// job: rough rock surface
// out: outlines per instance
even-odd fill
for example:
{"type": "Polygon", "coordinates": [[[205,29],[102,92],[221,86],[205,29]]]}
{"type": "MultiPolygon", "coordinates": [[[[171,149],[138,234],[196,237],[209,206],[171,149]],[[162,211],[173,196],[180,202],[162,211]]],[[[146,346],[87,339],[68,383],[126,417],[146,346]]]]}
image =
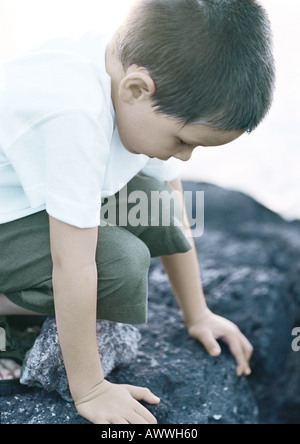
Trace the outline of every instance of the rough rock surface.
{"type": "MultiPolygon", "coordinates": [[[[254,344],[253,375],[249,380],[236,378],[233,360],[224,346],[224,354],[218,359],[210,358],[194,340],[190,339],[186,333],[166,277],[158,261],[153,261],[150,273],[149,297],[150,301],[149,324],[140,328],[142,340],[136,362],[115,371],[109,377],[112,382],[127,383],[147,386],[163,399],[161,405],[150,408],[162,424],[213,424],[300,423],[300,354],[291,350],[291,333],[293,328],[300,325],[300,224],[286,222],[245,195],[221,189],[211,185],[185,183],[187,190],[205,190],[205,235],[196,241],[199,254],[205,291],[209,305],[216,312],[236,322],[254,344]]],[[[1,423],[44,424],[71,424],[86,423],[76,413],[72,404],[66,403],[60,396],[37,389],[31,389],[19,395],[0,399],[1,423]]]]}
{"type": "MultiPolygon", "coordinates": [[[[260,421],[264,423],[300,423],[300,353],[293,352],[291,347],[292,339],[291,333],[294,327],[300,327],[300,222],[289,223],[242,193],[236,193],[209,185],[205,186],[198,185],[205,193],[206,231],[204,236],[196,242],[199,254],[206,296],[212,310],[236,322],[250,339],[255,347],[253,362],[253,375],[249,380],[257,399],[260,411],[260,421]]],[[[188,183],[186,189],[194,189],[194,184],[188,183]]]]}
{"type": "MultiPolygon", "coordinates": [[[[116,370],[109,378],[111,382],[135,384],[148,387],[162,398],[161,406],[149,408],[162,424],[254,424],[258,422],[258,410],[256,402],[245,378],[238,380],[235,376],[235,368],[231,357],[226,350],[222,359],[215,360],[206,355],[199,345],[187,336],[183,326],[177,309],[170,307],[162,312],[162,304],[153,303],[149,319],[150,328],[142,327],[143,338],[137,360],[129,366],[116,370]]],[[[1,400],[0,405],[2,414],[1,419],[3,424],[19,423],[26,424],[83,424],[87,422],[78,416],[72,404],[66,403],[60,396],[35,389],[34,391],[1,400]]]]}
{"type": "MultiPolygon", "coordinates": [[[[30,387],[40,387],[49,392],[57,392],[62,398],[68,402],[72,402],[72,398],[68,386],[67,378],[59,345],[56,323],[54,319],[48,319],[45,323],[42,330],[33,347],[27,355],[24,365],[24,369],[22,373],[21,383],[30,387]]],[[[119,324],[104,321],[97,323],[98,350],[101,356],[103,372],[107,377],[115,368],[129,364],[136,359],[141,337],[140,333],[137,328],[129,325],[119,324]]]]}

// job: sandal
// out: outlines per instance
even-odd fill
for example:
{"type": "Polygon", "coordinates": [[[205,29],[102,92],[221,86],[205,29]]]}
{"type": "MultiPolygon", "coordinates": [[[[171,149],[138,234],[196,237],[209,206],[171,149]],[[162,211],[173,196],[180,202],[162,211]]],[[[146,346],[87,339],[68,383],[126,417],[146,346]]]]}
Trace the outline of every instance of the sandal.
{"type": "MultiPolygon", "coordinates": [[[[7,359],[12,360],[21,366],[23,363],[24,357],[20,351],[18,351],[16,343],[11,336],[10,329],[6,317],[0,315],[0,343],[1,349],[5,344],[4,351],[0,351],[0,359],[7,359]]],[[[20,392],[22,389],[19,379],[12,379],[10,380],[0,380],[0,396],[9,396],[20,392]]]]}

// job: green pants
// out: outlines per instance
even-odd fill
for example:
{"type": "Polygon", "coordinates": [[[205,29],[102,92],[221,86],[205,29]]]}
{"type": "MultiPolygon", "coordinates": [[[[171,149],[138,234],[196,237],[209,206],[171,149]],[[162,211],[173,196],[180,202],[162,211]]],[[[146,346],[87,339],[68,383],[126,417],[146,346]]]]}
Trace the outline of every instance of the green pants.
{"type": "MultiPolygon", "coordinates": [[[[98,282],[98,298],[97,313],[98,319],[131,324],[140,324],[147,321],[147,293],[150,258],[189,251],[191,247],[180,227],[163,225],[151,226],[151,211],[148,216],[149,226],[114,226],[108,225],[99,228],[99,236],[97,254],[98,282]]],[[[34,312],[51,316],[55,314],[53,297],[52,274],[52,262],[50,250],[49,229],[49,218],[46,212],[41,212],[13,222],[0,225],[0,292],[4,293],[12,302],[19,306],[34,312]]],[[[137,176],[127,186],[128,195],[137,190],[145,193],[150,198],[152,191],[171,191],[166,185],[151,178],[143,176],[137,176]]],[[[120,207],[124,206],[126,212],[130,212],[134,205],[127,202],[122,193],[118,193],[111,201],[117,205],[117,214],[121,214],[120,207]]],[[[160,221],[165,208],[161,208],[160,221]]]]}

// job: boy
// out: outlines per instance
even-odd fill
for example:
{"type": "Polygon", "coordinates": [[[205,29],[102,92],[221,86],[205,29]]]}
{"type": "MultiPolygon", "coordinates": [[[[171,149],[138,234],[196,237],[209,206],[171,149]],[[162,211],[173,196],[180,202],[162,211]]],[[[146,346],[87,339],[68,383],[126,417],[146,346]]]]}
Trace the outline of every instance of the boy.
{"type": "MultiPolygon", "coordinates": [[[[249,375],[252,347],[236,326],[210,312],[204,298],[195,248],[188,228],[186,238],[177,227],[99,227],[101,200],[116,195],[117,204],[122,207],[119,191],[127,183],[129,190],[159,191],[168,189],[164,181],[179,191],[181,186],[176,167],[177,160],[187,161],[196,147],[224,145],[253,130],[265,116],[271,104],[274,81],[274,72],[269,23],[264,10],[253,0],[141,0],[135,4],[127,20],[109,43],[102,37],[91,35],[74,42],[63,40],[51,43],[6,65],[2,77],[5,83],[1,94],[0,115],[0,292],[0,315],[37,313],[54,314],[53,297],[61,347],[72,395],[78,411],[84,417],[95,424],[156,424],[156,419],[138,401],[156,404],[160,400],[147,389],[124,385],[114,385],[104,379],[97,350],[95,327],[96,318],[127,323],[142,323],[146,317],[145,297],[150,256],[161,256],[190,335],[200,341],[213,357],[222,352],[216,340],[221,338],[227,342],[237,362],[237,375],[249,375]]],[[[19,375],[12,361],[5,361],[0,368],[2,379],[19,375]]]]}

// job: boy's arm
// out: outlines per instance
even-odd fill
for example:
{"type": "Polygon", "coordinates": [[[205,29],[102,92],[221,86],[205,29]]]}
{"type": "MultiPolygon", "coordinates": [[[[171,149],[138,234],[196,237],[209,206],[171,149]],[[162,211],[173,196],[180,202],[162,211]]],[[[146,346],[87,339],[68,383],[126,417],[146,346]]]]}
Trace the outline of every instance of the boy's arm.
{"type": "Polygon", "coordinates": [[[53,284],[56,318],[61,348],[72,394],[74,400],[80,399],[96,385],[102,382],[104,378],[99,357],[96,336],[97,273],[95,261],[98,229],[80,230],[56,220],[50,217],[50,229],[51,249],[53,264],[53,284]]]}
{"type": "MultiPolygon", "coordinates": [[[[201,281],[198,257],[194,242],[189,225],[187,216],[184,210],[184,224],[186,233],[192,246],[192,250],[187,253],[163,257],[162,262],[168,275],[176,298],[182,311],[187,329],[190,335],[201,342],[211,356],[219,356],[222,351],[216,339],[223,339],[228,345],[237,362],[237,373],[240,377],[243,374],[249,375],[251,371],[249,363],[253,352],[253,348],[247,339],[240,331],[237,326],[225,319],[215,315],[209,310],[206,303],[201,281]]],[[[169,183],[171,187],[182,194],[183,207],[184,205],[182,185],[180,178],[169,183]]]]}
{"type": "Polygon", "coordinates": [[[80,229],[66,224],[50,217],[50,232],[51,250],[53,262],[53,285],[56,315],[59,338],[71,392],[79,413],[90,421],[97,424],[114,423],[136,423],[155,424],[155,419],[137,400],[143,400],[150,403],[158,403],[159,399],[148,390],[143,388],[121,385],[110,384],[104,377],[98,351],[96,332],[97,284],[96,252],[98,236],[98,228],[88,229],[80,229]]]}

